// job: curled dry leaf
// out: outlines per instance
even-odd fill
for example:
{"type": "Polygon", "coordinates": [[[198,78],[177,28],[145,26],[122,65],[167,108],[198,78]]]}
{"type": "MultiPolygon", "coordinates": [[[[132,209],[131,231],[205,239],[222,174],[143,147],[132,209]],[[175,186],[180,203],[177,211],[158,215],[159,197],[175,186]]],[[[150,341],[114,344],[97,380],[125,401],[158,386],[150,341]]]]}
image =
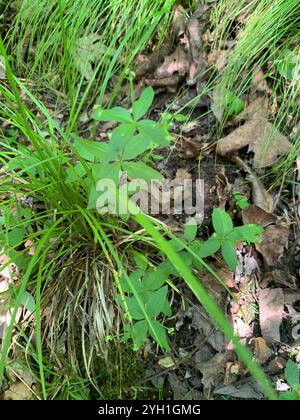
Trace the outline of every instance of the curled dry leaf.
{"type": "Polygon", "coordinates": [[[280,327],[284,311],[284,296],[282,288],[267,288],[265,289],[261,289],[259,293],[259,317],[261,330],[263,337],[267,343],[272,343],[273,341],[280,342],[280,327]]]}
{"type": "Polygon", "coordinates": [[[228,135],[219,140],[217,147],[217,153],[222,156],[232,153],[248,146],[248,152],[254,152],[253,165],[254,168],[261,168],[270,166],[277,162],[279,158],[288,152],[291,148],[291,144],[287,138],[275,127],[267,120],[267,115],[266,102],[261,99],[254,102],[247,107],[243,113],[239,115],[239,119],[245,119],[246,121],[242,126],[238,127],[228,135]]]}

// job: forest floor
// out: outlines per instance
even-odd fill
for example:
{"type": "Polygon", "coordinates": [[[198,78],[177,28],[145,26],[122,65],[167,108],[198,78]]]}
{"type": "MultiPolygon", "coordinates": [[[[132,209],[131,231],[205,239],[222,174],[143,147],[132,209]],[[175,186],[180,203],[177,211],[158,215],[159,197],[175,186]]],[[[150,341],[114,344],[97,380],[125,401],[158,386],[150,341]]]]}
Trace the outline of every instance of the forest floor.
{"type": "MultiPolygon", "coordinates": [[[[271,131],[276,109],[269,104],[273,85],[260,68],[252,80],[252,87],[241,98],[243,110],[237,109],[242,105],[235,99],[231,101],[233,111],[220,130],[220,102],[217,92],[204,91],[213,69],[219,71],[225,66],[231,50],[235,46],[237,34],[233,32],[217,51],[213,49],[214,35],[208,30],[211,7],[200,7],[182,24],[182,8],[178,7],[173,26],[174,36],[165,39],[158,54],[152,54],[155,43],[135,59],[134,86],[137,97],[147,85],[155,89],[155,98],[148,116],[156,122],[163,113],[186,113],[186,119],[174,122],[171,131],[174,141],[170,146],[157,149],[158,159],[153,161],[153,167],[168,180],[203,179],[204,207],[202,224],[198,227],[197,237],[206,239],[213,231],[211,214],[215,207],[224,210],[229,214],[235,225],[256,224],[264,229],[261,242],[254,244],[238,243],[236,249],[238,264],[235,271],[230,270],[219,253],[207,259],[210,266],[226,285],[227,290],[206,270],[198,272],[199,278],[232,324],[235,333],[251,351],[255,360],[279,392],[297,390],[297,380],[291,385],[295,365],[300,364],[300,262],[299,253],[300,241],[299,228],[300,206],[299,199],[300,159],[294,161],[294,172],[278,183],[278,174],[268,171],[291,147],[290,138],[278,130],[267,152],[260,147],[267,133],[271,131]]],[[[164,326],[168,328],[171,350],[164,353],[150,337],[138,352],[133,352],[128,344],[111,344],[110,354],[106,361],[100,359],[96,380],[101,396],[86,379],[81,381],[79,398],[193,399],[264,399],[262,391],[245,366],[237,357],[234,349],[183,280],[173,278],[175,286],[170,293],[172,316],[164,316],[164,326]]],[[[25,367],[23,358],[19,366],[15,363],[8,371],[2,386],[2,399],[25,399],[40,398],[40,387],[35,375],[25,367]]],[[[78,132],[82,139],[106,142],[115,124],[109,122],[99,123],[96,130],[89,110],[80,116],[78,132]]],[[[67,125],[68,114],[62,97],[56,97],[54,92],[38,92],[39,98],[63,129],[67,125]]],[[[157,218],[179,237],[183,237],[188,215],[169,215],[157,214],[157,218]]],[[[69,385],[68,398],[77,397],[76,375],[72,376],[72,363],[69,359],[64,379],[69,385]]],[[[12,276],[19,272],[12,263],[0,275],[0,292],[5,292],[12,276]]],[[[124,84],[114,105],[130,108],[129,84],[124,84]]],[[[63,364],[62,360],[69,357],[65,348],[60,357],[49,359],[56,373],[63,364]]],[[[9,312],[3,310],[0,320],[0,341],[4,336],[9,312]]],[[[23,308],[18,315],[16,323],[26,323],[31,315],[23,308]]],[[[14,355],[10,353],[10,360],[22,358],[16,349],[14,355]]],[[[67,339],[61,336],[61,348],[68,346],[67,339]]],[[[46,377],[50,388],[56,375],[46,377]]],[[[0,260],[3,265],[8,261],[4,253],[0,260]]],[[[40,203],[33,202],[32,207],[37,210],[40,203]]],[[[11,129],[9,122],[2,130],[11,129]]],[[[38,114],[39,110],[32,107],[31,111],[38,114]]],[[[0,74],[1,79],[5,80],[5,73],[0,74]]]]}

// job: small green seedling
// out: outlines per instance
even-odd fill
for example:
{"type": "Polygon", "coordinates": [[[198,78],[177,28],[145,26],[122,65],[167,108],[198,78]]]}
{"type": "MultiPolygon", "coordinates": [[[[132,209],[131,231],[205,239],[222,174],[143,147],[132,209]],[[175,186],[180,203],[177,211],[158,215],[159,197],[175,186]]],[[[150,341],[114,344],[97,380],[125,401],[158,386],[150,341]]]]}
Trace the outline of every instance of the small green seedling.
{"type": "Polygon", "coordinates": [[[238,227],[234,227],[231,217],[223,210],[215,208],[212,214],[212,219],[213,227],[215,231],[207,241],[202,244],[198,255],[202,258],[214,255],[220,248],[223,258],[231,270],[235,271],[237,264],[236,246],[237,242],[246,242],[247,244],[258,242],[263,231],[263,228],[254,224],[249,224],[238,227]]]}
{"type": "Polygon", "coordinates": [[[234,192],[233,195],[233,197],[236,203],[237,207],[241,208],[239,209],[244,209],[248,207],[249,207],[249,203],[247,198],[243,195],[237,192],[234,192]]]}

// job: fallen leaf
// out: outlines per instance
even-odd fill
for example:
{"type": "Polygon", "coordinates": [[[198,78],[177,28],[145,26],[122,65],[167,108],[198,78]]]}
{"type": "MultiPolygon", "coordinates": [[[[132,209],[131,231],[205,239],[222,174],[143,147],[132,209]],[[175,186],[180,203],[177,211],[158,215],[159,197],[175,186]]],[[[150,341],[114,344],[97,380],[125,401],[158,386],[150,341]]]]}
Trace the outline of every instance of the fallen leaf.
{"type": "Polygon", "coordinates": [[[167,356],[160,359],[159,358],[158,365],[163,369],[167,369],[175,367],[175,363],[171,356],[167,356]]]}
{"type": "Polygon", "coordinates": [[[244,378],[237,383],[224,386],[219,386],[214,389],[214,394],[224,395],[235,398],[254,399],[262,399],[263,395],[256,380],[251,378],[244,378]]]}
{"type": "Polygon", "coordinates": [[[175,178],[181,181],[183,181],[187,179],[191,179],[191,175],[187,170],[183,168],[179,168],[176,172],[175,178]]]}
{"type": "Polygon", "coordinates": [[[265,228],[269,225],[276,223],[277,219],[277,216],[264,210],[260,207],[256,205],[251,205],[245,209],[242,210],[242,215],[243,223],[246,224],[253,224],[255,223],[265,228]]]}
{"type": "Polygon", "coordinates": [[[282,320],[284,309],[284,296],[282,288],[267,288],[259,290],[259,316],[260,326],[263,338],[265,339],[267,343],[272,343],[273,341],[280,342],[280,327],[282,320]]]}
{"type": "Polygon", "coordinates": [[[207,55],[207,62],[209,66],[213,65],[220,71],[226,66],[228,59],[229,50],[221,49],[216,49],[218,50],[214,50],[207,55]]]}
{"type": "Polygon", "coordinates": [[[267,266],[273,266],[276,264],[283,254],[284,250],[288,246],[289,226],[288,224],[283,224],[279,225],[269,225],[265,230],[261,237],[261,242],[255,245],[256,248],[262,255],[267,266]]]}
{"type": "Polygon", "coordinates": [[[33,394],[29,387],[23,383],[22,382],[18,382],[10,386],[8,390],[4,392],[4,400],[32,400],[33,398],[33,394]]]}
{"type": "Polygon", "coordinates": [[[253,342],[254,347],[253,354],[254,352],[254,357],[256,361],[259,365],[261,365],[265,364],[272,354],[272,352],[269,347],[268,347],[264,338],[262,337],[255,337],[251,339],[250,344],[252,344],[253,342]]]}
{"type": "Polygon", "coordinates": [[[181,37],[186,32],[187,20],[187,14],[185,10],[181,5],[177,5],[174,11],[172,25],[173,23],[173,29],[177,37],[181,37]]]}
{"type": "Polygon", "coordinates": [[[273,199],[272,195],[267,192],[262,182],[254,173],[251,169],[242,159],[237,156],[232,156],[231,160],[237,164],[239,168],[243,170],[248,174],[248,178],[251,182],[252,190],[252,203],[269,213],[271,213],[273,209],[273,199]]]}
{"type": "Polygon", "coordinates": [[[276,286],[282,286],[296,290],[297,290],[297,279],[287,271],[276,269],[275,269],[270,272],[266,274],[263,278],[261,282],[261,287],[263,288],[268,287],[271,283],[276,286]]]}
{"type": "Polygon", "coordinates": [[[254,168],[261,168],[273,165],[285,154],[290,150],[291,144],[287,138],[267,120],[265,116],[259,115],[256,110],[252,116],[249,115],[249,109],[247,109],[249,121],[245,122],[242,126],[238,127],[229,134],[218,141],[216,150],[219,155],[224,156],[248,146],[248,152],[254,152],[253,165],[254,168]]]}
{"type": "Polygon", "coordinates": [[[196,366],[202,374],[202,379],[201,379],[204,389],[205,395],[209,394],[212,389],[221,382],[224,378],[226,366],[228,359],[227,353],[217,353],[213,358],[206,362],[198,363],[196,366]]]}
{"type": "Polygon", "coordinates": [[[158,67],[154,73],[154,79],[160,79],[167,78],[173,76],[185,76],[189,69],[189,63],[187,55],[183,48],[179,45],[174,52],[170,55],[164,58],[164,62],[158,67]]]}

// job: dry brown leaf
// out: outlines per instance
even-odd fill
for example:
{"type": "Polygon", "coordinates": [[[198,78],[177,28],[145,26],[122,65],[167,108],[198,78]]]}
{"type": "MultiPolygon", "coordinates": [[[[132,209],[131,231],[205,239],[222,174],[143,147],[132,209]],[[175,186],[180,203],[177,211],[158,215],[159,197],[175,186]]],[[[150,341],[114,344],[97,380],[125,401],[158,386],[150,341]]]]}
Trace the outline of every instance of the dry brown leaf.
{"type": "Polygon", "coordinates": [[[181,5],[177,5],[175,9],[173,17],[173,28],[174,32],[177,37],[181,37],[186,31],[187,19],[187,15],[185,10],[181,5]]]}
{"type": "Polygon", "coordinates": [[[269,213],[271,213],[273,209],[273,199],[272,195],[268,193],[260,179],[256,176],[248,165],[241,159],[237,156],[232,156],[231,160],[236,163],[239,167],[241,169],[248,173],[248,177],[251,182],[252,190],[252,203],[269,213]]]}
{"type": "Polygon", "coordinates": [[[266,287],[267,287],[272,283],[276,285],[277,286],[282,286],[296,290],[297,290],[297,281],[296,277],[292,276],[288,271],[278,270],[280,269],[275,269],[265,275],[261,282],[261,287],[265,288],[266,287]]]}
{"type": "Polygon", "coordinates": [[[189,63],[187,55],[182,47],[178,46],[174,52],[170,55],[165,58],[163,63],[158,67],[154,73],[154,78],[159,79],[166,78],[174,75],[177,76],[185,76],[189,69],[189,63]]]}
{"type": "Polygon", "coordinates": [[[254,168],[261,168],[270,166],[277,162],[279,158],[290,150],[291,144],[287,138],[281,133],[270,123],[265,119],[254,119],[245,122],[245,124],[237,128],[228,135],[219,140],[216,151],[219,155],[224,156],[248,146],[248,152],[254,152],[253,165],[254,168]]]}
{"type": "Polygon", "coordinates": [[[259,293],[259,314],[260,326],[263,337],[268,344],[274,341],[280,342],[280,327],[284,311],[284,296],[282,288],[267,288],[265,289],[261,289],[259,293]]]}
{"type": "Polygon", "coordinates": [[[225,373],[226,366],[228,359],[227,353],[217,353],[213,358],[206,362],[202,362],[197,364],[196,366],[200,371],[203,375],[201,380],[204,388],[204,391],[207,395],[213,387],[219,384],[223,381],[225,373]]]}
{"type": "Polygon", "coordinates": [[[265,364],[272,354],[272,352],[269,347],[268,347],[264,338],[260,337],[255,337],[251,339],[250,344],[254,343],[254,357],[256,361],[259,365],[265,364]]]}
{"type": "Polygon", "coordinates": [[[209,66],[210,66],[214,65],[219,71],[223,69],[226,66],[229,52],[229,50],[219,49],[218,49],[211,52],[207,55],[207,62],[209,66]]]}
{"type": "Polygon", "coordinates": [[[8,390],[4,392],[4,400],[32,400],[33,398],[33,394],[29,387],[25,385],[25,384],[21,382],[14,383],[16,384],[11,385],[9,389],[8,390]]]}
{"type": "Polygon", "coordinates": [[[256,248],[262,255],[266,264],[269,266],[275,265],[283,254],[284,250],[288,246],[289,226],[288,224],[283,224],[279,225],[271,225],[267,226],[264,232],[261,237],[262,238],[261,242],[256,244],[256,248]]]}
{"type": "Polygon", "coordinates": [[[254,86],[257,90],[265,93],[271,95],[272,93],[272,89],[268,86],[264,72],[260,69],[254,75],[252,81],[254,86]]]}
{"type": "Polygon", "coordinates": [[[187,179],[191,179],[192,177],[190,173],[185,169],[183,168],[179,168],[176,172],[175,178],[181,181],[183,181],[187,179]]]}
{"type": "Polygon", "coordinates": [[[256,205],[252,204],[247,208],[242,210],[242,215],[243,223],[246,224],[257,224],[263,227],[264,228],[271,224],[275,224],[277,220],[277,216],[264,210],[256,205]]]}
{"type": "Polygon", "coordinates": [[[160,359],[159,358],[158,365],[163,369],[167,369],[174,368],[175,366],[175,361],[169,356],[167,356],[160,359]]]}

